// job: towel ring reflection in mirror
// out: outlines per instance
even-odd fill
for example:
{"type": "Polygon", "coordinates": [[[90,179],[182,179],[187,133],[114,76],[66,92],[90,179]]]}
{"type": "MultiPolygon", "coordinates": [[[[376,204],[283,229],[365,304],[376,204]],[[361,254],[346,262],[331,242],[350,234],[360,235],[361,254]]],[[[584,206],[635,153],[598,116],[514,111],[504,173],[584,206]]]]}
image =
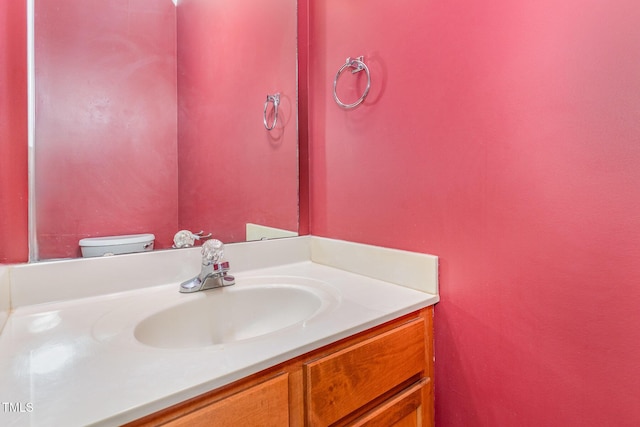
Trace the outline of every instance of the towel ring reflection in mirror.
{"type": "Polygon", "coordinates": [[[333,83],[333,95],[334,99],[339,106],[345,109],[351,109],[356,107],[361,104],[368,95],[371,85],[371,79],[370,72],[367,66],[363,61],[363,56],[360,56],[354,59],[350,58],[346,58],[346,63],[338,70],[333,83]],[[337,85],[340,75],[350,67],[352,75],[364,70],[367,77],[367,84],[363,93],[359,99],[353,103],[349,104],[342,103],[337,94],[337,85]]]}
{"type": "Polygon", "coordinates": [[[277,93],[273,95],[267,95],[267,97],[264,105],[263,116],[263,122],[266,130],[270,131],[275,128],[278,118],[278,109],[280,101],[280,95],[281,94],[277,93]],[[273,105],[272,113],[273,120],[270,126],[268,122],[267,113],[268,107],[271,102],[273,105]]]}

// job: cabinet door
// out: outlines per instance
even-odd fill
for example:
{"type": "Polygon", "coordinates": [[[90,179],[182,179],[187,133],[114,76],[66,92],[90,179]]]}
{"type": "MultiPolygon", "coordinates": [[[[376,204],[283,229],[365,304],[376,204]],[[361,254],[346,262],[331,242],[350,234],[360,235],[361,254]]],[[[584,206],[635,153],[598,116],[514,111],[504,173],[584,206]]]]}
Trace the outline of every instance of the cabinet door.
{"type": "Polygon", "coordinates": [[[330,425],[413,377],[419,377],[425,370],[425,329],[423,321],[415,320],[372,338],[312,362],[305,364],[306,398],[308,407],[307,422],[309,426],[325,426],[330,425]]]}
{"type": "Polygon", "coordinates": [[[350,424],[349,427],[426,427],[430,425],[430,414],[424,414],[424,405],[428,403],[425,400],[425,396],[428,391],[427,388],[428,379],[423,379],[404,390],[350,424]]]}
{"type": "Polygon", "coordinates": [[[289,425],[288,378],[288,374],[283,374],[274,378],[237,393],[224,399],[187,414],[166,424],[167,426],[176,427],[180,426],[189,427],[207,426],[226,427],[244,426],[259,427],[281,427],[289,425]]]}

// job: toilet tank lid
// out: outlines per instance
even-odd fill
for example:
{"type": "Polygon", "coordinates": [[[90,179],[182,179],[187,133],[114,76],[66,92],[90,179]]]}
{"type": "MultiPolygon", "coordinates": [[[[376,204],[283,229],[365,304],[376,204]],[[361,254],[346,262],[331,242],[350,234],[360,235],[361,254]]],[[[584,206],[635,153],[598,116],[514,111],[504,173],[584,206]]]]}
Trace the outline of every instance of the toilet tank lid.
{"type": "Polygon", "coordinates": [[[132,235],[109,236],[99,237],[84,238],[79,241],[80,246],[90,247],[105,246],[150,242],[156,239],[154,234],[134,234],[132,235]]]}

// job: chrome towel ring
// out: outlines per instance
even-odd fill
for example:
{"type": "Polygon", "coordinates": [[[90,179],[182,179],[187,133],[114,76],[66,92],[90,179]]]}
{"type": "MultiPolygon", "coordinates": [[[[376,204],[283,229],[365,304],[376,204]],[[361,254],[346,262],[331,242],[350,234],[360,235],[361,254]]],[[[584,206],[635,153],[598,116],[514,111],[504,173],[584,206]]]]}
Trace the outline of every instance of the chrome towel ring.
{"type": "Polygon", "coordinates": [[[280,101],[280,95],[281,94],[277,93],[273,95],[267,95],[266,101],[264,105],[263,116],[263,122],[266,130],[270,131],[275,128],[278,118],[278,108],[280,101]],[[267,111],[269,103],[273,103],[273,123],[269,126],[267,116],[267,111]]]}
{"type": "Polygon", "coordinates": [[[351,109],[356,107],[362,103],[368,94],[371,86],[371,79],[370,72],[367,66],[363,61],[363,56],[360,56],[354,59],[350,58],[346,58],[346,63],[338,70],[333,83],[333,95],[334,99],[339,106],[345,109],[351,109]],[[337,94],[337,83],[340,76],[347,68],[352,68],[351,73],[354,74],[364,70],[367,77],[367,85],[361,97],[356,102],[349,104],[342,103],[337,94]]]}

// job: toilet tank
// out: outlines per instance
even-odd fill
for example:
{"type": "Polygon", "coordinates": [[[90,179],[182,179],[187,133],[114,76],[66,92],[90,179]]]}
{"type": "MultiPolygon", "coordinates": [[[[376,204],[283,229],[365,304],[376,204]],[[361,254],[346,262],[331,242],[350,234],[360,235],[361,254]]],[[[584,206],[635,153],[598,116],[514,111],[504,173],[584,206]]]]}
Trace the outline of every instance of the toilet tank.
{"type": "Polygon", "coordinates": [[[79,243],[83,257],[97,257],[113,255],[151,251],[153,250],[155,237],[154,234],[136,234],[132,235],[110,236],[85,238],[81,239],[79,243]]]}

